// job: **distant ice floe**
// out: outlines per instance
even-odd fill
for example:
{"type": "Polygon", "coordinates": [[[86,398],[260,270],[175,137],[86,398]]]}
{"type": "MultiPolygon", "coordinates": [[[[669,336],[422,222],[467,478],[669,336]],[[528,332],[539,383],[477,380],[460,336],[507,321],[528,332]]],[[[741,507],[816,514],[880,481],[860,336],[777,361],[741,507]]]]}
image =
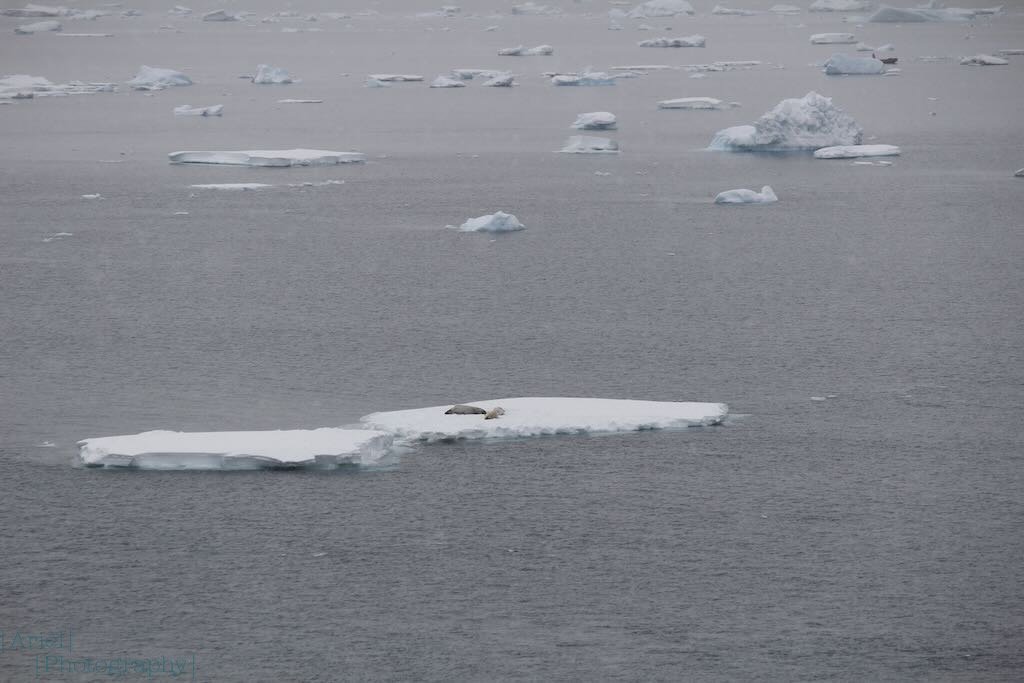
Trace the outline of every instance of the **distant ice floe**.
{"type": "Polygon", "coordinates": [[[736,103],[728,103],[718,99],[709,97],[686,97],[666,100],[658,102],[658,107],[662,109],[704,110],[723,110],[732,108],[739,105],[736,103]]]}
{"type": "Polygon", "coordinates": [[[1001,11],[1001,7],[984,9],[942,8],[929,7],[923,8],[899,8],[882,6],[867,18],[867,22],[880,23],[946,22],[954,22],[967,21],[980,14],[994,14],[1001,11]]]}
{"type": "Polygon", "coordinates": [[[259,64],[256,73],[252,78],[253,84],[288,84],[301,82],[300,80],[291,76],[289,72],[285,69],[264,64],[259,64]]]}
{"type": "Polygon", "coordinates": [[[685,0],[649,0],[632,9],[626,16],[633,19],[642,18],[669,17],[681,14],[692,15],[695,13],[693,6],[685,0]]]}
{"type": "Polygon", "coordinates": [[[277,103],[286,104],[320,104],[325,101],[321,99],[281,99],[276,101],[277,103]]]}
{"type": "Polygon", "coordinates": [[[516,216],[502,211],[498,211],[493,214],[485,215],[469,219],[459,226],[449,225],[448,228],[466,232],[505,232],[522,230],[526,227],[518,220],[516,216]]]}
{"type": "Polygon", "coordinates": [[[825,159],[841,159],[900,155],[901,151],[898,146],[882,144],[874,144],[870,145],[851,145],[833,146],[817,149],[814,153],[814,158],[825,159]]]}
{"type": "Polygon", "coordinates": [[[193,107],[189,105],[182,105],[174,108],[173,113],[178,116],[204,116],[202,117],[222,116],[223,110],[223,105],[218,104],[204,107],[193,107]]]}
{"type": "Polygon", "coordinates": [[[789,15],[800,14],[802,11],[800,7],[787,4],[777,4],[768,9],[769,11],[781,15],[789,15]]]}
{"type": "Polygon", "coordinates": [[[851,117],[833,104],[831,99],[814,92],[810,92],[803,97],[783,100],[770,111],[761,116],[754,125],[736,126],[717,131],[708,149],[724,151],[778,151],[809,150],[838,145],[859,145],[864,132],[851,117]]]}
{"type": "Polygon", "coordinates": [[[452,404],[417,409],[372,413],[361,418],[361,422],[369,428],[392,434],[396,438],[414,442],[453,441],[463,439],[485,439],[597,433],[625,432],[658,429],[679,429],[720,424],[728,413],[728,405],[721,403],[695,403],[589,398],[545,397],[522,397],[475,401],[470,404],[489,412],[500,407],[504,412],[496,419],[486,419],[482,414],[445,414],[452,404]]]}
{"type": "Polygon", "coordinates": [[[551,77],[551,83],[556,86],[610,86],[615,85],[616,77],[603,72],[594,72],[586,71],[582,73],[570,74],[556,74],[551,77]]]}
{"type": "Polygon", "coordinates": [[[193,9],[180,5],[176,5],[167,11],[168,14],[174,16],[187,16],[193,13],[193,9]]]}
{"type": "Polygon", "coordinates": [[[824,63],[824,72],[828,75],[872,75],[884,73],[886,69],[883,62],[873,57],[859,57],[842,54],[834,54],[824,63]]]}
{"type": "Polygon", "coordinates": [[[64,38],[106,38],[113,37],[113,34],[107,33],[75,33],[59,32],[54,35],[64,38]]]}
{"type": "Polygon", "coordinates": [[[601,111],[579,114],[576,120],[570,127],[581,130],[611,130],[617,128],[617,120],[615,115],[609,112],[601,111]]]}
{"type": "Polygon", "coordinates": [[[182,72],[165,68],[150,67],[143,64],[134,78],[125,83],[133,89],[149,91],[161,90],[170,87],[192,85],[192,80],[182,72]]]}
{"type": "Polygon", "coordinates": [[[733,8],[728,8],[721,5],[716,5],[711,12],[712,15],[743,16],[753,16],[759,13],[753,10],[733,8]]]}
{"type": "Polygon", "coordinates": [[[673,48],[703,48],[706,44],[706,37],[699,35],[693,35],[677,38],[662,37],[640,41],[636,44],[640,47],[673,48]]]}
{"type": "Polygon", "coordinates": [[[398,82],[419,82],[424,80],[423,75],[407,74],[370,74],[367,78],[385,83],[398,82]]]}
{"type": "Polygon", "coordinates": [[[810,44],[853,44],[857,42],[855,36],[849,33],[821,33],[810,36],[810,44]]]}
{"type": "Polygon", "coordinates": [[[190,188],[199,189],[223,190],[234,191],[250,191],[263,189],[273,187],[273,185],[260,183],[217,183],[213,184],[194,184],[189,186],[190,188]]]}
{"type": "Polygon", "coordinates": [[[561,14],[562,10],[558,8],[539,4],[530,1],[525,3],[513,6],[511,9],[511,14],[516,15],[552,15],[561,14]]]}
{"type": "Polygon", "coordinates": [[[1015,56],[1024,55],[1024,48],[1007,48],[998,50],[998,54],[1005,56],[1015,56]]]}
{"type": "Polygon", "coordinates": [[[486,80],[481,85],[484,87],[511,87],[516,85],[513,74],[509,72],[505,72],[494,75],[486,80]]]}
{"type": "Polygon", "coordinates": [[[237,15],[229,13],[224,10],[215,10],[206,13],[202,17],[202,21],[207,22],[234,22],[240,20],[237,15]]]}
{"type": "Polygon", "coordinates": [[[471,68],[457,68],[451,70],[450,74],[452,78],[464,80],[472,80],[479,78],[489,80],[494,78],[512,75],[510,71],[502,70],[471,68]]]}
{"type": "Polygon", "coordinates": [[[117,88],[114,83],[87,83],[76,80],[66,84],[55,84],[44,77],[32,76],[24,74],[16,74],[0,78],[0,101],[30,99],[38,97],[76,95],[87,94],[94,94],[106,92],[115,92],[117,88]]]}
{"type": "Polygon", "coordinates": [[[14,29],[14,33],[18,34],[27,35],[45,32],[57,32],[62,31],[62,26],[59,21],[52,20],[48,20],[19,26],[14,29]]]}
{"type": "Polygon", "coordinates": [[[562,149],[557,151],[561,153],[584,154],[615,154],[619,153],[619,148],[617,142],[608,138],[593,136],[577,135],[579,136],[570,136],[562,149]]]}
{"type": "Polygon", "coordinates": [[[510,48],[503,48],[498,50],[497,53],[500,56],[548,56],[554,54],[554,48],[550,45],[545,44],[530,48],[526,48],[522,45],[510,48]]]}
{"type": "Polygon", "coordinates": [[[725,191],[718,194],[714,200],[716,204],[764,204],[777,202],[778,198],[770,186],[764,185],[760,193],[747,189],[737,189],[725,191]]]}
{"type": "Polygon", "coordinates": [[[86,439],[79,442],[79,462],[88,467],[113,467],[162,470],[222,470],[290,468],[333,468],[343,465],[371,465],[377,463],[388,453],[393,441],[392,434],[369,429],[322,428],[310,430],[257,431],[239,432],[196,432],[152,431],[139,434],[86,439]]]}
{"type": "Polygon", "coordinates": [[[960,65],[975,66],[1002,65],[1008,65],[1009,61],[1003,58],[985,54],[980,54],[972,56],[965,57],[960,60],[960,65]]]}
{"type": "Polygon", "coordinates": [[[456,80],[452,78],[440,75],[431,82],[429,88],[462,88],[466,86],[465,80],[456,80]]]}
{"type": "Polygon", "coordinates": [[[816,0],[808,7],[809,11],[816,12],[846,12],[867,11],[871,9],[872,5],[871,0],[816,0]]]}
{"type": "Polygon", "coordinates": [[[1024,168],[1021,168],[1014,173],[1014,177],[1020,177],[1024,178],[1024,168]]]}
{"type": "Polygon", "coordinates": [[[365,154],[357,152],[342,152],[301,148],[286,150],[215,151],[182,151],[169,153],[170,163],[187,163],[233,165],[264,167],[279,167],[332,165],[348,163],[359,163],[365,161],[365,154]]]}

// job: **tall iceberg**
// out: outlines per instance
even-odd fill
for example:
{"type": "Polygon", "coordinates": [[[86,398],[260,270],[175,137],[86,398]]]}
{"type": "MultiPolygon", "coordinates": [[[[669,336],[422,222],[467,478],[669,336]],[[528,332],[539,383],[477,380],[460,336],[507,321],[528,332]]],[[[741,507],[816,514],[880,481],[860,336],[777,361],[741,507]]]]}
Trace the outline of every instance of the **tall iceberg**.
{"type": "Polygon", "coordinates": [[[859,145],[863,136],[863,131],[853,118],[832,103],[832,99],[812,91],[801,98],[785,99],[758,119],[753,125],[737,126],[717,131],[708,149],[726,151],[782,151],[809,150],[838,145],[859,145]]]}

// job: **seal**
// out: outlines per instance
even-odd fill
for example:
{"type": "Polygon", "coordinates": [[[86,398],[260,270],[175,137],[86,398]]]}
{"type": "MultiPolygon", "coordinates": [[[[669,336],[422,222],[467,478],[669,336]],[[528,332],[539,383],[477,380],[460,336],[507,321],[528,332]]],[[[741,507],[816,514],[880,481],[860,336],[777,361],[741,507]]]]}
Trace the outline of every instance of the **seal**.
{"type": "Polygon", "coordinates": [[[488,412],[482,408],[474,406],[462,404],[458,404],[447,410],[444,414],[449,415],[460,415],[481,414],[485,414],[488,412]]]}
{"type": "Polygon", "coordinates": [[[486,412],[484,418],[485,420],[496,419],[501,415],[505,414],[505,410],[501,406],[495,407],[489,411],[486,412]]]}

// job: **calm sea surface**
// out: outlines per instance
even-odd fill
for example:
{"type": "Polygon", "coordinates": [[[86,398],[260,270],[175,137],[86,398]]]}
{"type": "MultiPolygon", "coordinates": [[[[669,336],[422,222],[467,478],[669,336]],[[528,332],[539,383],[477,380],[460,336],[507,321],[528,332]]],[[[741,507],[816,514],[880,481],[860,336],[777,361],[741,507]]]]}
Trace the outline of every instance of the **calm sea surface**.
{"type": "Polygon", "coordinates": [[[698,17],[648,20],[655,31],[607,31],[606,3],[565,3],[566,17],[507,17],[511,4],[465,5],[461,19],[410,19],[430,3],[265,4],[250,22],[214,24],[166,15],[171,3],[134,3],[144,16],[65,22],[64,32],[111,32],[112,39],[13,35],[13,26],[37,20],[0,17],[1,70],[65,81],[125,81],[143,64],[181,69],[197,81],[191,88],[19,101],[0,110],[0,681],[112,679],[105,673],[39,672],[37,654],[14,636],[65,631],[73,648],[43,648],[67,659],[181,659],[200,681],[478,680],[1019,680],[1024,674],[1024,201],[1023,56],[1002,67],[961,68],[959,56],[1024,46],[1024,7],[973,24],[854,25],[834,15],[719,17],[697,0],[698,17]],[[372,471],[191,473],[89,470],[73,466],[78,439],[143,431],[307,428],[350,424],[366,413],[487,397],[547,395],[728,402],[734,415],[725,426],[699,430],[435,445],[408,450],[390,467],[372,471]],[[809,157],[704,152],[716,129],[753,121],[780,100],[813,90],[834,98],[875,141],[903,147],[891,168],[809,157]],[[365,166],[281,169],[170,166],[165,155],[183,149],[273,149],[294,147],[365,151],[365,166]],[[848,30],[870,44],[895,43],[903,72],[896,77],[828,78],[813,66],[836,49],[808,44],[810,33],[848,30]],[[632,64],[686,64],[755,59],[763,66],[691,79],[687,71],[656,72],[606,88],[552,88],[539,72],[632,64]],[[422,82],[366,90],[366,73],[415,72],[429,79],[454,67],[515,69],[520,87],[430,90],[422,82]],[[557,155],[577,114],[600,109],[618,115],[620,156],[557,155]],[[528,229],[507,235],[463,234],[443,227],[501,209],[516,214],[528,229]],[[765,207],[714,206],[718,191],[771,184],[781,201],[765,207]],[[714,96],[743,106],[720,112],[658,111],[656,101],[685,96],[714,96]],[[264,62],[289,69],[304,83],[273,88],[238,79],[264,62]],[[640,50],[638,39],[703,33],[706,49],[640,50]],[[349,20],[258,22],[277,10],[350,12],[349,20]],[[221,120],[171,116],[173,106],[225,104],[221,120]],[[554,57],[496,58],[497,48],[553,44],[554,57]],[[273,183],[257,192],[202,191],[192,183],[273,183]],[[280,98],[321,98],[323,105],[278,105],[280,98]],[[290,25],[323,32],[282,33],[290,25]]]}

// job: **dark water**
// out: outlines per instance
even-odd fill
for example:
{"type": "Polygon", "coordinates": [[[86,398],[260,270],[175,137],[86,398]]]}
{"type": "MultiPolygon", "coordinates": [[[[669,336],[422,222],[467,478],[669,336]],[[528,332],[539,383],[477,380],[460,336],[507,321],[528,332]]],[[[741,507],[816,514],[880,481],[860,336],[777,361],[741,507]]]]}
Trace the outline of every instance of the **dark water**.
{"type": "MultiPolygon", "coordinates": [[[[13,633],[72,630],[76,657],[194,658],[196,681],[456,680],[1016,680],[1024,670],[1024,577],[1022,231],[1021,65],[974,69],[914,56],[975,54],[1022,43],[1020,11],[968,26],[872,26],[856,30],[869,43],[898,42],[904,74],[895,78],[828,79],[807,65],[832,51],[805,44],[809,33],[851,29],[835,17],[707,17],[673,21],[676,32],[708,34],[707,50],[637,50],[630,46],[659,32],[606,32],[605,7],[582,5],[569,18],[462,18],[445,33],[395,14],[323,25],[325,33],[288,35],[272,25],[226,27],[175,21],[186,33],[157,32],[163,5],[137,21],[107,19],[65,31],[111,31],[112,40],[28,36],[0,41],[5,71],[67,79],[124,80],[142,63],[186,69],[201,82],[182,91],[42,99],[0,107],[0,417],[0,583],[0,680],[31,680],[36,652],[9,649],[13,633]],[[533,395],[726,401],[738,417],[718,429],[424,446],[381,471],[201,473],[115,472],[73,468],[77,439],[155,429],[206,430],[298,428],[349,424],[365,413],[481,397],[533,395]],[[904,148],[890,169],[782,156],[716,154],[700,151],[717,128],[751,121],[780,100],[814,89],[832,97],[879,141],[904,148]],[[360,149],[371,157],[364,166],[291,170],[169,167],[164,154],[179,149],[294,148],[360,149]],[[787,68],[719,73],[699,81],[673,71],[604,88],[554,90],[537,75],[540,70],[634,63],[682,63],[761,58],[787,68]],[[431,78],[453,67],[506,67],[521,74],[516,90],[435,91],[416,84],[366,91],[364,73],[413,70],[431,78]],[[604,109],[619,115],[619,158],[556,155],[577,112],[604,109]],[[442,226],[500,209],[517,214],[528,230],[508,235],[459,234],[442,226]],[[710,201],[721,190],[772,184],[781,201],[765,207],[720,207],[710,201]],[[655,101],[696,94],[744,102],[727,112],[658,112],[655,101]],[[233,78],[272,62],[305,77],[303,85],[263,89],[233,78]],[[238,193],[189,190],[194,182],[304,183],[326,180],[345,184],[238,193]],[[519,43],[554,43],[556,57],[501,61],[492,52],[519,43]],[[172,118],[173,105],[225,103],[223,120],[172,118]],[[322,97],[324,105],[277,105],[285,97],[322,97]]],[[[51,680],[110,680],[108,675],[48,674],[51,680]]]]}

